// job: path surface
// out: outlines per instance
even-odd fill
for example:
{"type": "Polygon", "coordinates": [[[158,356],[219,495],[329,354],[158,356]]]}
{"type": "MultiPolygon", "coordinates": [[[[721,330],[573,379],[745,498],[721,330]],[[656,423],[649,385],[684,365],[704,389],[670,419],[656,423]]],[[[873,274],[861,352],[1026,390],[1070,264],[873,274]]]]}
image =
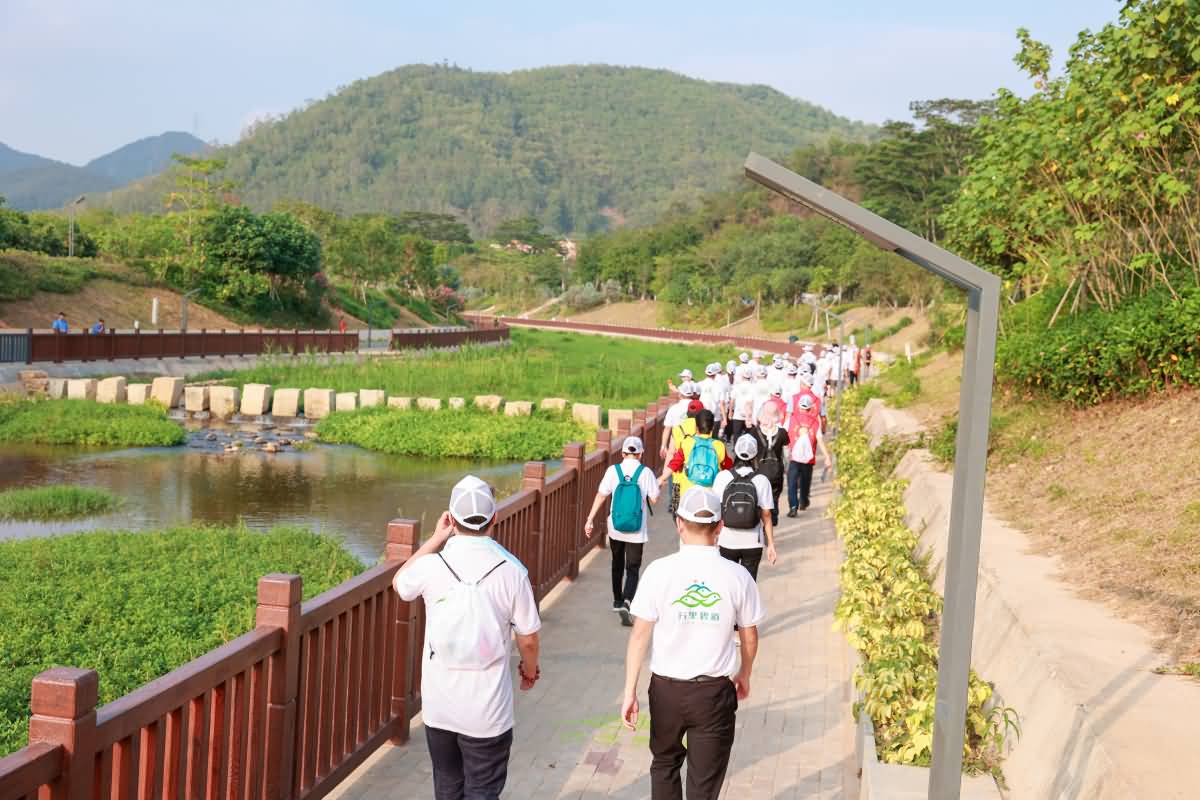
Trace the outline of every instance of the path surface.
{"type": "MultiPolygon", "coordinates": [[[[752,695],[738,711],[735,747],[722,800],[849,800],[859,796],[854,766],[849,650],[841,635],[831,630],[840,555],[831,520],[823,519],[832,484],[818,484],[812,508],[798,520],[783,519],[778,538],[779,565],[761,567],[760,582],[768,612],[752,680],[752,695]]],[[[609,609],[609,553],[595,552],[576,582],[560,590],[543,611],[542,681],[529,693],[517,693],[517,729],[505,798],[516,800],[622,798],[626,800],[649,798],[648,720],[639,732],[624,731],[617,718],[623,683],[623,661],[628,632],[609,609]]],[[[409,746],[382,748],[329,796],[346,800],[432,797],[432,780],[423,730],[417,718],[409,746]]],[[[673,552],[678,542],[668,518],[660,512],[653,520],[647,560],[673,552]]],[[[645,685],[649,678],[644,670],[640,696],[645,717],[645,685]]]]}

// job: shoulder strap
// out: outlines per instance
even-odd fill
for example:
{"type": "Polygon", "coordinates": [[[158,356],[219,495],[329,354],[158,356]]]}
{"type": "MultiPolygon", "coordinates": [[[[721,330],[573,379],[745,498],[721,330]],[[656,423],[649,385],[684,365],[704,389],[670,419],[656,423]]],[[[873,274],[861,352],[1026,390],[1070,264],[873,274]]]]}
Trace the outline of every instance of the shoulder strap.
{"type": "Polygon", "coordinates": [[[628,480],[628,482],[636,484],[642,472],[646,469],[645,465],[639,463],[638,467],[633,474],[628,480]]]}
{"type": "Polygon", "coordinates": [[[449,564],[440,552],[436,554],[442,562],[450,572],[453,576],[459,583],[463,583],[461,578],[449,564]]]}
{"type": "Polygon", "coordinates": [[[640,464],[639,465],[632,475],[627,475],[621,468],[621,464],[617,464],[613,466],[617,471],[618,476],[622,484],[635,484],[644,466],[640,464]]]}
{"type": "Polygon", "coordinates": [[[501,561],[493,567],[476,581],[476,585],[480,584],[485,579],[502,566],[506,563],[506,559],[501,561]]]}

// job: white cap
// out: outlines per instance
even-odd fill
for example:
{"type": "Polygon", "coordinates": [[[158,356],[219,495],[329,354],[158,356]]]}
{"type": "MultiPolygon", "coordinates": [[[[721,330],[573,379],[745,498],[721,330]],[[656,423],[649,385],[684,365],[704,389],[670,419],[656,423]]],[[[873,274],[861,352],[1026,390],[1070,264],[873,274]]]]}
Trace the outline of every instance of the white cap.
{"type": "Polygon", "coordinates": [[[709,376],[715,376],[721,372],[721,367],[719,363],[713,363],[706,366],[705,374],[709,376]]]}
{"type": "Polygon", "coordinates": [[[800,396],[798,403],[799,407],[804,410],[810,410],[813,406],[813,400],[811,395],[805,394],[800,396]]]}
{"type": "Polygon", "coordinates": [[[753,378],[754,374],[753,368],[749,365],[742,365],[738,370],[737,377],[744,381],[753,378]]]}
{"type": "Polygon", "coordinates": [[[693,380],[693,374],[691,370],[687,368],[680,371],[679,376],[680,377],[688,381],[693,380]]]}
{"type": "Polygon", "coordinates": [[[782,366],[784,362],[783,358],[780,356],[775,356],[773,359],[773,366],[778,368],[782,366]]]}
{"type": "Polygon", "coordinates": [[[702,524],[709,524],[721,521],[721,500],[711,489],[700,486],[694,486],[686,491],[680,500],[676,515],[690,521],[702,524]]]}
{"type": "Polygon", "coordinates": [[[769,374],[768,369],[765,365],[759,365],[757,369],[757,373],[756,374],[760,377],[765,377],[769,374]]]}
{"type": "Polygon", "coordinates": [[[481,530],[490,523],[496,513],[496,502],[490,486],[476,476],[468,475],[458,482],[452,490],[449,509],[452,516],[463,527],[472,530],[481,530]]]}
{"type": "Polygon", "coordinates": [[[746,352],[742,352],[739,356],[740,363],[744,364],[748,363],[750,359],[750,355],[746,352]]]}
{"type": "Polygon", "coordinates": [[[625,438],[622,448],[623,454],[634,454],[639,455],[644,452],[644,445],[642,439],[637,436],[629,436],[625,438]]]}
{"type": "Polygon", "coordinates": [[[745,460],[752,460],[758,455],[758,446],[756,438],[751,434],[742,434],[736,441],[734,448],[734,453],[737,458],[745,460]]]}
{"type": "Polygon", "coordinates": [[[804,344],[802,350],[805,352],[812,352],[814,348],[812,344],[804,344]]]}
{"type": "Polygon", "coordinates": [[[764,354],[762,351],[756,350],[753,353],[753,358],[755,359],[759,359],[763,358],[764,354]]]}
{"type": "Polygon", "coordinates": [[[689,380],[684,382],[677,388],[681,396],[690,397],[698,395],[699,391],[697,385],[689,380]]]}
{"type": "Polygon", "coordinates": [[[737,369],[738,363],[736,360],[729,360],[725,367],[727,372],[732,373],[737,369]]]}
{"type": "Polygon", "coordinates": [[[782,397],[782,387],[776,386],[770,391],[773,396],[782,397]]]}
{"type": "Polygon", "coordinates": [[[799,370],[798,366],[795,364],[789,364],[787,367],[787,374],[792,375],[798,374],[799,370]]]}

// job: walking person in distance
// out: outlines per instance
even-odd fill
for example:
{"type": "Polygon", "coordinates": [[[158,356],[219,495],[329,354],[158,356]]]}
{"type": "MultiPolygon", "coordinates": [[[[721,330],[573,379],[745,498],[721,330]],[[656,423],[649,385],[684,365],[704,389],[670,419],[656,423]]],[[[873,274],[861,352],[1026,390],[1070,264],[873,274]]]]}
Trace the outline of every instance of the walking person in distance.
{"type": "Polygon", "coordinates": [[[785,415],[776,404],[769,404],[764,407],[758,426],[751,433],[755,440],[757,455],[752,457],[756,471],[769,482],[773,500],[770,510],[772,525],[778,525],[779,513],[779,500],[783,490],[786,470],[786,450],[790,443],[790,436],[781,423],[785,415]]]}
{"type": "Polygon", "coordinates": [[[403,600],[424,599],[426,616],[421,675],[422,712],[433,772],[435,800],[498,800],[506,782],[514,725],[512,682],[509,663],[511,638],[515,631],[520,657],[518,668],[522,690],[531,689],[540,676],[538,632],[541,624],[536,601],[524,566],[487,535],[495,517],[496,503],[489,485],[469,475],[452,489],[449,511],[442,513],[432,537],[399,569],[392,584],[403,600]]]}
{"type": "Polygon", "coordinates": [[[626,655],[626,678],[620,715],[626,727],[635,731],[640,712],[637,690],[643,661],[649,649],[651,674],[649,696],[652,800],[682,800],[681,770],[686,760],[687,800],[716,800],[721,792],[734,740],[737,703],[749,697],[751,675],[758,648],[758,629],[765,615],[757,586],[745,568],[720,556],[716,543],[721,526],[721,499],[709,488],[697,486],[683,494],[675,521],[681,544],[679,551],[650,563],[641,580],[631,609],[635,620],[626,655]],[[733,640],[736,625],[741,652],[733,640]]]}
{"type": "Polygon", "coordinates": [[[612,497],[607,523],[608,537],[612,558],[612,581],[613,611],[620,613],[622,624],[632,626],[630,606],[636,591],[642,562],[644,545],[648,540],[648,520],[647,505],[656,503],[659,496],[659,485],[652,470],[641,462],[644,446],[639,436],[629,436],[624,441],[622,448],[623,460],[608,467],[601,481],[594,501],[586,519],[584,530],[589,537],[593,532],[595,517],[607,497],[612,497]]]}
{"type": "Polygon", "coordinates": [[[788,434],[791,443],[789,457],[788,472],[789,518],[795,518],[799,511],[807,510],[810,505],[811,484],[818,450],[822,453],[826,469],[832,467],[832,460],[823,436],[821,419],[815,412],[812,398],[805,393],[798,397],[788,434]]]}
{"type": "Polygon", "coordinates": [[[756,581],[764,551],[769,564],[773,565],[777,562],[772,516],[775,506],[775,496],[768,478],[755,468],[754,463],[759,456],[758,443],[754,434],[743,434],[734,445],[735,462],[733,468],[720,473],[713,485],[713,492],[721,498],[722,526],[718,540],[719,551],[722,557],[742,565],[756,581]]]}

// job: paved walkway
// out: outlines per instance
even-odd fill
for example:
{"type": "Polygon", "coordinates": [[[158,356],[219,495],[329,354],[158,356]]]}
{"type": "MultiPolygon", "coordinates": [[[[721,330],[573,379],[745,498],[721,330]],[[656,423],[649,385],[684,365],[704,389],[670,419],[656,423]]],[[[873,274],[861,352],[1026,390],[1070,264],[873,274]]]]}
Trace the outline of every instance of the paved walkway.
{"type": "MultiPolygon", "coordinates": [[[[848,800],[859,797],[854,765],[849,650],[841,635],[831,630],[840,555],[831,520],[822,518],[831,492],[831,482],[816,486],[813,507],[798,520],[783,519],[777,543],[781,561],[773,568],[764,562],[759,578],[768,612],[748,699],[738,711],[735,747],[722,800],[848,800]]],[[[624,731],[617,718],[624,678],[623,663],[628,631],[609,608],[609,553],[605,550],[593,554],[576,582],[559,588],[543,611],[542,681],[529,693],[517,693],[517,729],[505,798],[516,800],[621,798],[631,800],[649,798],[648,718],[639,732],[624,731]]],[[[418,717],[408,747],[383,747],[329,796],[346,800],[433,797],[432,781],[424,735],[418,717]]],[[[672,552],[678,541],[668,517],[660,511],[653,520],[647,560],[672,552]]],[[[644,670],[641,698],[645,718],[645,687],[649,674],[644,670]]]]}

